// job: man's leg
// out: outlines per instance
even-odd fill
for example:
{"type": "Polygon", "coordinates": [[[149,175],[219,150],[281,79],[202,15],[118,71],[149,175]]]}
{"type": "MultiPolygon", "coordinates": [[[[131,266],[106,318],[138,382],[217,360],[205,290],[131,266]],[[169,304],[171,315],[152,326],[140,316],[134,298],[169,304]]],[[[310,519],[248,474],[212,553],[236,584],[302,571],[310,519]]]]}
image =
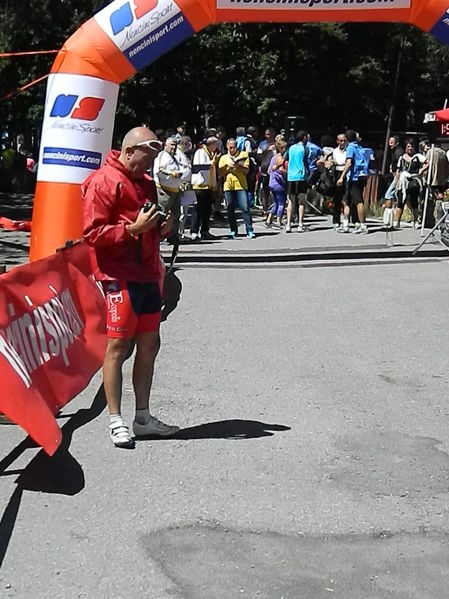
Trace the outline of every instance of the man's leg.
{"type": "Polygon", "coordinates": [[[217,189],[214,193],[213,208],[213,216],[214,220],[217,220],[221,221],[225,220],[221,213],[221,209],[223,204],[223,199],[224,195],[223,190],[223,180],[219,177],[217,184],[217,189]]]}
{"type": "Polygon", "coordinates": [[[103,381],[108,410],[110,414],[121,414],[122,381],[122,367],[127,355],[131,339],[121,339],[109,338],[103,365],[103,381]]]}
{"type": "Polygon", "coordinates": [[[301,192],[298,196],[298,232],[301,232],[305,230],[304,228],[303,219],[304,221],[305,207],[306,194],[305,192],[301,192]]]}
{"type": "Polygon", "coordinates": [[[364,234],[368,233],[367,226],[365,220],[365,207],[363,197],[363,191],[366,183],[362,180],[354,181],[353,190],[354,196],[353,201],[356,206],[357,212],[358,221],[360,222],[360,227],[354,231],[358,233],[364,234]]]}
{"type": "Polygon", "coordinates": [[[342,187],[341,195],[342,199],[343,209],[343,221],[342,225],[338,230],[339,233],[349,233],[349,221],[351,212],[350,199],[349,189],[348,188],[348,184],[344,183],[342,187]]]}
{"type": "Polygon", "coordinates": [[[262,185],[262,207],[264,220],[268,215],[269,208],[271,201],[271,195],[269,187],[269,175],[267,174],[263,176],[262,185]]]}
{"type": "Polygon", "coordinates": [[[365,223],[365,207],[363,201],[360,201],[357,205],[357,213],[359,221],[363,226],[365,223]]]}
{"type": "Polygon", "coordinates": [[[169,209],[172,213],[173,217],[173,224],[172,233],[170,239],[171,242],[176,242],[179,238],[179,233],[181,213],[181,193],[177,193],[170,196],[169,209]]]}
{"type": "Polygon", "coordinates": [[[237,236],[238,230],[236,218],[235,213],[235,192],[225,191],[224,193],[230,230],[232,236],[237,236]]]}
{"type": "Polygon", "coordinates": [[[127,356],[131,340],[130,338],[124,339],[109,338],[103,365],[103,380],[104,388],[110,419],[110,437],[115,446],[120,447],[133,447],[133,442],[129,433],[128,427],[122,418],[121,413],[122,381],[122,371],[123,363],[127,356]]]}
{"type": "Polygon", "coordinates": [[[291,224],[296,197],[292,194],[288,194],[287,205],[287,210],[286,208],[287,216],[286,231],[287,233],[291,232],[291,224]]]}
{"type": "Polygon", "coordinates": [[[201,195],[202,193],[199,189],[194,192],[196,193],[197,203],[193,205],[192,210],[191,227],[190,232],[193,240],[197,239],[199,231],[201,216],[201,195]]]}
{"type": "Polygon", "coordinates": [[[343,188],[336,186],[335,188],[333,200],[333,224],[335,229],[339,228],[341,224],[341,216],[342,200],[342,196],[343,188]]]}
{"type": "Polygon", "coordinates": [[[150,395],[153,377],[155,360],[160,347],[160,340],[159,331],[136,333],[136,353],[133,370],[133,384],[136,402],[136,415],[133,425],[133,431],[136,437],[151,436],[170,436],[176,434],[179,430],[178,426],[167,425],[154,416],[150,414],[149,407],[150,395]]]}
{"type": "Polygon", "coordinates": [[[253,229],[252,220],[249,208],[248,200],[248,196],[246,190],[238,190],[236,192],[237,202],[240,209],[245,226],[248,237],[255,237],[253,229]]]}
{"type": "Polygon", "coordinates": [[[210,225],[210,218],[212,209],[213,199],[213,194],[212,190],[206,190],[202,192],[200,211],[201,215],[201,234],[204,239],[211,238],[211,234],[209,233],[210,225]]]}
{"type": "Polygon", "coordinates": [[[135,338],[136,342],[136,352],[133,370],[133,384],[136,401],[136,410],[144,410],[149,408],[149,400],[152,383],[154,368],[154,363],[160,347],[160,340],[159,331],[136,334],[135,338]]]}

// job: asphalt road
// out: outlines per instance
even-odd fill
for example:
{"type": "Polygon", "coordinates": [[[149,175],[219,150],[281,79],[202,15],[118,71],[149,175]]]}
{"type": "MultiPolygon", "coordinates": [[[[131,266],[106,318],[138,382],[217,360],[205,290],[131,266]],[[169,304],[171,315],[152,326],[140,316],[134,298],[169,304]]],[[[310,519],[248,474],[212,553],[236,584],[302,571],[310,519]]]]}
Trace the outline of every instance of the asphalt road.
{"type": "MultiPolygon", "coordinates": [[[[153,410],[159,417],[184,427],[177,439],[140,441],[134,451],[116,450],[109,441],[99,374],[86,390],[66,407],[59,420],[64,432],[63,446],[52,460],[30,446],[17,426],[0,426],[0,563],[0,597],[67,598],[250,599],[446,599],[448,595],[449,468],[448,345],[447,313],[449,264],[444,260],[432,262],[302,268],[210,268],[178,270],[173,277],[153,391],[153,410]]],[[[129,361],[125,367],[124,414],[130,422],[133,416],[129,361]]]]}

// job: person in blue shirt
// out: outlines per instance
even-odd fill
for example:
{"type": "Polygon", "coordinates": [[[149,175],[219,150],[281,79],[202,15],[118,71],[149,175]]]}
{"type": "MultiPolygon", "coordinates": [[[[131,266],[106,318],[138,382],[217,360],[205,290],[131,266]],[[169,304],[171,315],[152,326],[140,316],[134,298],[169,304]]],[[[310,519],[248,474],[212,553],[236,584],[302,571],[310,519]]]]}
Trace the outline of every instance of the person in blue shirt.
{"type": "Polygon", "coordinates": [[[317,166],[317,162],[323,155],[323,151],[321,147],[311,141],[310,135],[308,135],[308,140],[306,145],[308,152],[309,177],[308,180],[309,186],[316,184],[320,176],[320,172],[317,166]]]}
{"type": "Polygon", "coordinates": [[[343,201],[344,209],[342,226],[338,231],[344,233],[349,233],[349,218],[352,206],[356,208],[360,226],[356,228],[354,232],[364,234],[368,233],[367,226],[365,220],[365,210],[363,198],[363,192],[365,185],[368,172],[367,167],[366,158],[362,148],[358,142],[358,134],[353,130],[347,130],[345,136],[348,144],[346,150],[346,164],[337,182],[337,187],[346,186],[343,201]]]}
{"type": "Polygon", "coordinates": [[[308,139],[308,134],[302,130],[297,132],[296,137],[296,143],[289,148],[285,156],[288,160],[287,175],[287,189],[288,195],[286,232],[291,233],[291,222],[294,208],[298,210],[298,232],[305,231],[303,221],[304,217],[307,188],[307,183],[309,172],[307,143],[308,139]]]}

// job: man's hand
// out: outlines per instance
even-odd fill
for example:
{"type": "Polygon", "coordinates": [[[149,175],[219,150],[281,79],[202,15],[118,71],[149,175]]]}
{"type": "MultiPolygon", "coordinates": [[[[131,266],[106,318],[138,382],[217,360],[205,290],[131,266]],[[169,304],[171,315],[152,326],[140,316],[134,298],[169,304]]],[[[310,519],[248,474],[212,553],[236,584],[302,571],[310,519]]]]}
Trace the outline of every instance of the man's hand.
{"type": "Polygon", "coordinates": [[[340,177],[337,181],[336,185],[339,187],[341,187],[343,185],[344,179],[340,177]]]}
{"type": "Polygon", "coordinates": [[[158,212],[156,208],[156,204],[152,204],[149,210],[145,212],[141,209],[134,223],[128,226],[129,233],[133,236],[137,236],[142,233],[149,231],[157,225],[159,217],[158,212]]]}
{"type": "Polygon", "coordinates": [[[160,235],[163,237],[168,236],[171,231],[173,227],[173,216],[171,211],[168,211],[167,214],[166,218],[161,225],[160,230],[160,235]]]}

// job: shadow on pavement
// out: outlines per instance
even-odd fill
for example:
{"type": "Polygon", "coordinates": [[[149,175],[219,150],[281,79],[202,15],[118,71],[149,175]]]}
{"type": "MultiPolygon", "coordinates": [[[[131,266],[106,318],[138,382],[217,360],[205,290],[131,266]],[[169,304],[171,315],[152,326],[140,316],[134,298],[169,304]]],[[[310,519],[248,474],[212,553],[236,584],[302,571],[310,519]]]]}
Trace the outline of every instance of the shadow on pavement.
{"type": "Polygon", "coordinates": [[[0,476],[4,476],[19,473],[16,483],[17,487],[11,497],[0,521],[0,569],[3,562],[14,528],[21,502],[22,495],[25,490],[74,496],[84,488],[85,480],[83,471],[79,463],[69,452],[69,448],[74,431],[96,418],[105,409],[106,403],[103,387],[101,386],[89,409],[79,409],[61,429],[63,434],[61,445],[51,458],[42,449],[22,471],[6,471],[9,465],[22,454],[24,450],[35,445],[30,439],[26,439],[15,448],[0,463],[0,476]]]}
{"type": "MultiPolygon", "coordinates": [[[[271,436],[276,432],[291,430],[288,426],[276,424],[271,424],[250,420],[233,419],[207,423],[183,429],[167,439],[171,440],[225,439],[250,439],[271,436]]],[[[168,440],[165,438],[151,436],[146,437],[139,437],[135,441],[148,440],[168,440]]]]}

